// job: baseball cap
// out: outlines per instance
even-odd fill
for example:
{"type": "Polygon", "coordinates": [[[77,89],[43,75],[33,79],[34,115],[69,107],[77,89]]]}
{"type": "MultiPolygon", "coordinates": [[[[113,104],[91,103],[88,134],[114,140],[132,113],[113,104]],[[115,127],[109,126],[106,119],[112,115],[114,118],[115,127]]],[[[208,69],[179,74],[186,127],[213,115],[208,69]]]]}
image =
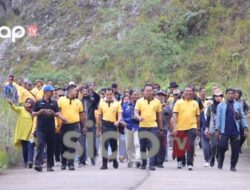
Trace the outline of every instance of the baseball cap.
{"type": "Polygon", "coordinates": [[[54,87],[50,85],[46,85],[45,87],[44,85],[43,91],[46,92],[50,91],[54,91],[56,89],[54,87]]]}

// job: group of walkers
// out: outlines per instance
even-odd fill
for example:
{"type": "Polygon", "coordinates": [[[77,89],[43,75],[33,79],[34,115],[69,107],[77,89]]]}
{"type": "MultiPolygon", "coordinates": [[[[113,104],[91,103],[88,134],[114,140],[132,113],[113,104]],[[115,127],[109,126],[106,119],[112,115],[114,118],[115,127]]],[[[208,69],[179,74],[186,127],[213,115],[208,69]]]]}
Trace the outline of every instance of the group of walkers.
{"type": "Polygon", "coordinates": [[[224,94],[218,86],[213,86],[211,98],[206,96],[206,89],[202,87],[197,91],[195,87],[190,84],[181,90],[176,82],[170,82],[168,93],[162,90],[159,84],[146,84],[140,91],[133,89],[121,91],[115,82],[110,87],[101,89],[99,93],[95,90],[95,83],[89,83],[82,85],[76,85],[72,80],[65,88],[54,87],[53,81],[49,81],[45,84],[43,79],[37,79],[34,86],[31,81],[19,78],[15,80],[13,75],[10,75],[3,89],[3,95],[8,101],[12,108],[18,115],[17,125],[15,129],[15,146],[22,148],[24,166],[41,172],[46,161],[47,171],[53,171],[54,165],[60,165],[62,170],[75,170],[75,160],[79,161],[79,167],[86,165],[88,158],[94,166],[99,155],[102,157],[101,171],[108,169],[108,163],[111,162],[116,170],[119,166],[119,162],[127,160],[128,168],[134,167],[143,169],[156,170],[156,168],[164,168],[164,162],[168,160],[168,152],[172,149],[172,158],[177,160],[177,168],[181,169],[185,167],[189,170],[193,170],[196,146],[198,143],[202,147],[205,161],[204,167],[214,166],[216,161],[219,169],[223,168],[225,153],[228,149],[229,141],[231,146],[231,155],[230,170],[235,171],[241,149],[248,134],[248,129],[246,117],[248,116],[248,106],[240,89],[227,88],[224,94]]]}

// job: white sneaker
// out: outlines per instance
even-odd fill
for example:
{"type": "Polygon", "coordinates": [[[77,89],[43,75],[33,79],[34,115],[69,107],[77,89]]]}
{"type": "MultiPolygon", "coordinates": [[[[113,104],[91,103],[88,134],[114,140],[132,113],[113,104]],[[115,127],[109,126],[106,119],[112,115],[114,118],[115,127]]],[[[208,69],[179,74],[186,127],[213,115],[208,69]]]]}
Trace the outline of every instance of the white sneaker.
{"type": "Polygon", "coordinates": [[[60,162],[56,162],[55,165],[56,166],[60,166],[60,162]]]}
{"type": "Polygon", "coordinates": [[[189,171],[192,171],[193,170],[193,166],[191,165],[189,165],[188,168],[189,171]]]}
{"type": "Polygon", "coordinates": [[[204,167],[209,167],[210,163],[209,165],[209,162],[206,162],[204,165],[204,167]]]}
{"type": "Polygon", "coordinates": [[[177,162],[177,168],[180,169],[183,167],[182,164],[182,162],[177,162]]]}

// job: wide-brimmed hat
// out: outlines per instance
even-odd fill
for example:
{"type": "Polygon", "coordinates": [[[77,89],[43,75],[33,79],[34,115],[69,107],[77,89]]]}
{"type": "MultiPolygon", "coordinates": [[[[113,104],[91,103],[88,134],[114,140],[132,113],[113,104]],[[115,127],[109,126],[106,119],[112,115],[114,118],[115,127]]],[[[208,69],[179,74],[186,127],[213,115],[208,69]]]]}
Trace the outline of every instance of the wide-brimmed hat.
{"type": "Polygon", "coordinates": [[[219,96],[223,95],[223,92],[219,89],[215,89],[213,95],[215,96],[219,96]]]}
{"type": "Polygon", "coordinates": [[[160,90],[162,91],[159,91],[155,94],[158,95],[162,95],[167,96],[167,95],[164,91],[160,90]]]}
{"type": "Polygon", "coordinates": [[[169,86],[169,88],[176,88],[180,86],[175,82],[171,82],[169,86]]]}

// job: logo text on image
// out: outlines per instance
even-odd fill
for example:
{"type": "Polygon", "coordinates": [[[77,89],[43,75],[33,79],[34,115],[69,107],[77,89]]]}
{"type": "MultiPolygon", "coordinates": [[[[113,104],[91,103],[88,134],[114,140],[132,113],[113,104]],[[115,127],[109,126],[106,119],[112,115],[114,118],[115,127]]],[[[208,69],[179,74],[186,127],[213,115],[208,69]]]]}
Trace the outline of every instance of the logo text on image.
{"type": "MultiPolygon", "coordinates": [[[[0,38],[6,39],[7,38],[11,39],[11,40],[13,43],[16,42],[16,39],[24,37],[26,33],[25,28],[22,26],[16,26],[12,29],[6,26],[1,26],[0,29],[0,38]]],[[[27,27],[27,33],[29,37],[36,37],[38,34],[38,29],[37,25],[34,24],[27,27]]]]}

